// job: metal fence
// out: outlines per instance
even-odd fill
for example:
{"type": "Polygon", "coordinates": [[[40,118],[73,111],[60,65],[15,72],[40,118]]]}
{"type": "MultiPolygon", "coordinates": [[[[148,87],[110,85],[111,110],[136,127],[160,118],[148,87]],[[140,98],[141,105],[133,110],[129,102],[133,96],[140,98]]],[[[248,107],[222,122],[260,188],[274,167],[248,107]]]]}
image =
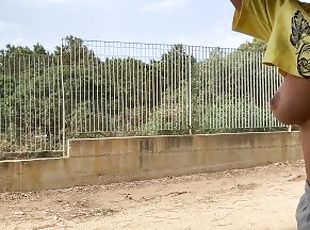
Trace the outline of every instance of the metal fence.
{"type": "Polygon", "coordinates": [[[0,94],[1,132],[1,152],[12,153],[63,152],[65,140],[69,138],[126,135],[144,135],[167,134],[231,132],[278,130],[286,127],[274,119],[269,108],[269,100],[282,81],[276,69],[262,65],[262,52],[192,46],[95,41],[83,41],[74,37],[63,41],[60,55],[0,55],[0,84],[3,89],[0,94]]]}
{"type": "Polygon", "coordinates": [[[269,99],[280,84],[281,78],[275,68],[262,66],[262,52],[192,46],[95,41],[68,40],[64,46],[67,52],[65,68],[69,69],[72,83],[70,87],[71,96],[67,98],[72,103],[66,110],[70,116],[69,132],[73,135],[101,134],[116,135],[137,134],[198,133],[256,131],[281,129],[285,127],[274,119],[269,108],[269,99]]]}

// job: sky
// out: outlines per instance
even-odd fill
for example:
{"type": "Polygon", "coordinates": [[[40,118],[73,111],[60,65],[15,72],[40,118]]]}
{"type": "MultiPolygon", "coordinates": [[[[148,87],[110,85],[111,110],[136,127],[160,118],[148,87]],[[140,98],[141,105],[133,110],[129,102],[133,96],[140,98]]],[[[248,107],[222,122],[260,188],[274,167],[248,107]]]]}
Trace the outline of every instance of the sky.
{"type": "Polygon", "coordinates": [[[250,37],[232,31],[231,26],[234,9],[229,0],[107,0],[0,0],[0,48],[4,48],[6,44],[30,46],[38,42],[49,50],[53,50],[55,46],[62,44],[60,39],[70,35],[84,39],[89,39],[109,41],[118,41],[171,44],[180,43],[190,45],[230,48],[235,48],[245,41],[252,41],[250,37]]]}

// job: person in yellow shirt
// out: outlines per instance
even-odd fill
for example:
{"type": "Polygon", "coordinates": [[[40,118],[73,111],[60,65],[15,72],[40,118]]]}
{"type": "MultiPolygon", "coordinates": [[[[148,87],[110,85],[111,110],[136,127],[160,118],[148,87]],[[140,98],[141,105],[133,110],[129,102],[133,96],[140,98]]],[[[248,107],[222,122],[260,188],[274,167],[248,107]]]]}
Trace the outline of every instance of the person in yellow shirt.
{"type": "Polygon", "coordinates": [[[267,43],[266,51],[263,60],[264,64],[276,66],[284,78],[282,84],[271,100],[271,108],[276,118],[282,123],[294,125],[299,125],[301,132],[301,138],[304,156],[307,178],[304,194],[300,199],[296,212],[296,216],[297,226],[299,230],[310,230],[310,4],[301,2],[297,0],[230,0],[236,9],[233,20],[232,30],[263,40],[267,43]]]}

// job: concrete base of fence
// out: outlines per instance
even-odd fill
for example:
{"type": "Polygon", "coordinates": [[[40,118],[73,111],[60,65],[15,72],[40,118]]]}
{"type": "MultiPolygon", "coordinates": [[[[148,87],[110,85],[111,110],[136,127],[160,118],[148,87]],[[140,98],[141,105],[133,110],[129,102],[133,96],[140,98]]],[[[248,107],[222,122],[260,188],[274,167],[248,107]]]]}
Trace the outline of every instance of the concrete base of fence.
{"type": "Polygon", "coordinates": [[[173,136],[139,137],[117,138],[87,139],[68,140],[68,157],[57,159],[43,159],[24,161],[8,161],[0,163],[0,191],[33,191],[37,190],[63,188],[78,185],[105,184],[115,182],[139,180],[196,173],[249,167],[276,162],[301,159],[302,155],[298,132],[288,133],[258,133],[211,135],[173,136]]]}

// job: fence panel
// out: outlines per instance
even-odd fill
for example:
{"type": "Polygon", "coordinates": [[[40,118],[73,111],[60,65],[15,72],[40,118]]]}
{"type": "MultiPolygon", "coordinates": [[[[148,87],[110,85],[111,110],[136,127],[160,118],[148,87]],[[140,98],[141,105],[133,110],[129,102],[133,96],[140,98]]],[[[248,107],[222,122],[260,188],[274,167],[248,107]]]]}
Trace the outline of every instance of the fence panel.
{"type": "Polygon", "coordinates": [[[193,129],[197,132],[231,132],[273,130],[278,130],[285,127],[274,118],[270,109],[270,100],[275,91],[280,85],[282,79],[275,68],[262,65],[263,52],[232,49],[226,49],[202,47],[193,47],[192,55],[196,61],[192,70],[193,74],[192,79],[193,125],[193,129]]]}
{"type": "Polygon", "coordinates": [[[1,89],[0,96],[0,159],[28,158],[42,156],[48,156],[63,155],[63,150],[64,133],[63,126],[63,94],[61,72],[61,56],[34,55],[6,54],[0,54],[0,85],[1,89]]]}
{"type": "Polygon", "coordinates": [[[190,85],[189,77],[191,73],[190,66],[191,58],[187,53],[188,47],[181,46],[115,42],[93,41],[67,41],[64,45],[64,73],[69,72],[70,92],[66,99],[71,102],[66,108],[68,136],[118,135],[148,135],[161,133],[188,132],[190,126],[189,107],[190,102],[189,91],[190,85]]]}

